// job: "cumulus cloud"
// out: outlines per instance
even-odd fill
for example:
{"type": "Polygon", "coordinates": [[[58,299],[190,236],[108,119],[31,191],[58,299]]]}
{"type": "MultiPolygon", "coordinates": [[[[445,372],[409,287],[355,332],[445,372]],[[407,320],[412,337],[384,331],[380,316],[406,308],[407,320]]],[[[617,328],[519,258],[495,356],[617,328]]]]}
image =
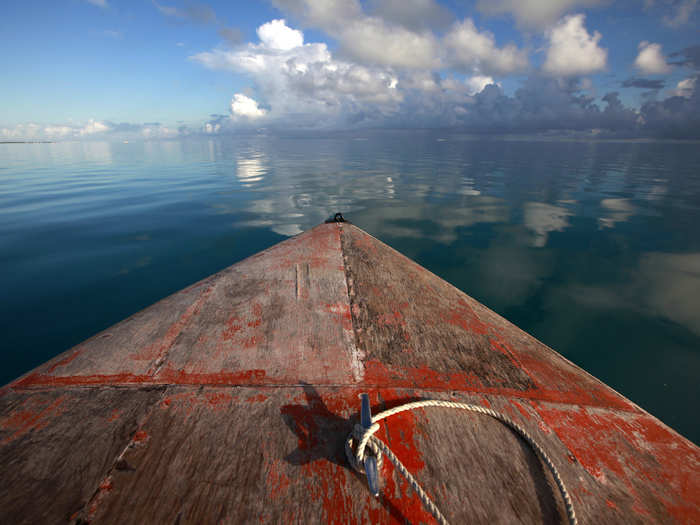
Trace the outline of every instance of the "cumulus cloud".
{"type": "Polygon", "coordinates": [[[521,70],[527,65],[526,53],[512,44],[498,49],[493,34],[486,31],[480,32],[469,17],[462,21],[455,21],[444,38],[435,33],[436,28],[445,29],[454,18],[446,9],[440,8],[434,0],[392,0],[370,4],[370,14],[365,13],[361,4],[355,0],[275,0],[274,4],[303,23],[320,29],[338,41],[340,56],[359,64],[370,66],[383,66],[404,69],[417,69],[438,70],[444,67],[456,67],[480,74],[501,74],[521,70]]]}
{"type": "Polygon", "coordinates": [[[526,2],[521,0],[478,0],[477,8],[480,12],[490,15],[511,14],[520,25],[535,28],[543,28],[555,22],[564,14],[576,9],[598,6],[605,3],[605,0],[531,0],[526,2]]]}
{"type": "Polygon", "coordinates": [[[549,43],[543,68],[545,72],[554,75],[561,76],[584,75],[603,70],[606,66],[607,56],[607,50],[598,45],[602,35],[597,31],[590,35],[584,25],[586,15],[578,14],[564,17],[555,27],[547,32],[549,43]]]}
{"type": "MultiPolygon", "coordinates": [[[[511,95],[505,94],[494,75],[477,72],[463,78],[428,69],[399,69],[386,65],[365,65],[333,55],[324,42],[304,42],[304,34],[281,20],[266,24],[259,32],[259,42],[242,45],[232,49],[216,49],[194,55],[191,59],[211,69],[226,70],[247,75],[255,88],[246,94],[238,93],[233,97],[230,115],[224,117],[218,116],[205,125],[205,132],[213,133],[246,127],[271,130],[379,127],[446,127],[480,133],[539,133],[582,134],[589,136],[700,136],[700,127],[697,122],[697,99],[690,80],[682,85],[683,95],[659,101],[647,101],[640,110],[625,107],[615,91],[598,98],[590,94],[590,82],[570,73],[604,66],[605,51],[598,47],[599,35],[590,36],[583,26],[583,16],[567,17],[557,26],[576,41],[567,47],[567,40],[552,35],[553,44],[565,50],[589,51],[587,61],[582,65],[582,56],[576,59],[557,75],[532,75],[511,95]]],[[[630,79],[625,85],[653,89],[661,84],[645,79],[630,79]]]]}
{"type": "Polygon", "coordinates": [[[273,20],[260,26],[257,30],[257,34],[260,39],[261,43],[269,49],[285,51],[302,46],[304,41],[302,32],[288,27],[283,19],[273,20]]]}
{"type": "Polygon", "coordinates": [[[652,131],[656,135],[679,138],[700,138],[700,94],[696,88],[697,77],[692,77],[680,82],[672,96],[660,101],[649,101],[643,104],[640,109],[640,117],[646,130],[652,131]]]}
{"type": "Polygon", "coordinates": [[[235,94],[231,103],[231,114],[235,117],[254,120],[265,116],[267,112],[266,110],[259,107],[257,101],[243,94],[238,93],[235,94]]]}
{"type": "Polygon", "coordinates": [[[640,51],[634,62],[635,67],[640,71],[647,74],[666,74],[670,72],[671,68],[667,63],[662,53],[660,44],[641,41],[638,47],[640,51]]]}
{"type": "Polygon", "coordinates": [[[439,43],[433,34],[429,32],[415,32],[399,26],[391,26],[378,17],[366,17],[349,23],[338,32],[337,37],[344,51],[354,60],[367,64],[393,66],[401,68],[423,68],[432,69],[440,67],[439,54],[439,43]]]}
{"type": "Polygon", "coordinates": [[[516,72],[525,69],[528,64],[526,52],[519,50],[513,43],[501,48],[496,47],[494,36],[488,32],[479,32],[470,18],[463,21],[455,24],[445,37],[444,42],[450,56],[450,63],[453,67],[481,72],[488,74],[504,74],[516,72]]]}
{"type": "Polygon", "coordinates": [[[102,122],[90,119],[87,124],[78,130],[78,132],[81,136],[88,135],[92,135],[98,133],[103,133],[109,130],[110,126],[102,122]]]}
{"type": "Polygon", "coordinates": [[[396,76],[389,68],[369,67],[334,58],[324,43],[304,43],[303,33],[287,26],[284,20],[275,20],[260,27],[258,31],[260,42],[256,44],[251,43],[232,50],[219,49],[194,55],[191,59],[211,69],[218,69],[247,74],[254,80],[259,93],[269,110],[264,112],[256,105],[259,114],[248,101],[256,102],[249,97],[242,95],[235,97],[232,105],[233,115],[240,114],[233,110],[234,105],[256,118],[265,116],[268,123],[273,123],[282,119],[294,119],[299,126],[340,124],[344,118],[358,121],[373,116],[378,117],[397,110],[397,104],[401,99],[396,76]]]}
{"type": "Polygon", "coordinates": [[[589,133],[593,130],[605,130],[623,134],[633,134],[637,129],[637,112],[623,106],[616,92],[604,96],[602,100],[605,105],[602,110],[594,98],[582,93],[580,83],[573,80],[563,82],[553,78],[531,77],[511,96],[506,95],[500,87],[495,85],[488,85],[466,105],[462,125],[468,130],[476,132],[511,133],[533,133],[559,130],[563,133],[578,131],[589,133]]]}
{"type": "Polygon", "coordinates": [[[485,88],[487,86],[492,84],[496,85],[497,84],[492,77],[488,76],[480,75],[476,75],[469,78],[465,81],[468,88],[469,95],[473,95],[482,92],[485,88]]]}
{"type": "Polygon", "coordinates": [[[676,88],[673,92],[673,95],[682,97],[687,98],[691,98],[694,92],[696,87],[697,77],[690,77],[682,80],[678,82],[676,88]]]}

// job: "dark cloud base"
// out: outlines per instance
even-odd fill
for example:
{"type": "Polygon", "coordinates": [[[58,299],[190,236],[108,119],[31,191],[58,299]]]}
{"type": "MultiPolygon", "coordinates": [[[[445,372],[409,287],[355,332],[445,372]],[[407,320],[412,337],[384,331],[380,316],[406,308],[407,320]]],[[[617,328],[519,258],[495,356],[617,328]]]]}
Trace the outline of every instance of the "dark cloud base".
{"type": "MultiPolygon", "coordinates": [[[[532,76],[511,97],[495,84],[486,86],[482,91],[457,105],[445,102],[436,97],[432,104],[426,104],[424,94],[408,92],[398,112],[389,115],[365,110],[347,111],[341,122],[328,123],[320,120],[287,119],[283,122],[252,123],[246,130],[234,125],[227,116],[218,115],[209,122],[219,125],[222,133],[258,132],[262,130],[278,134],[309,133],[316,131],[389,128],[394,129],[408,128],[413,129],[437,128],[479,134],[528,134],[608,138],[651,138],[700,139],[700,97],[697,90],[688,97],[672,96],[660,101],[648,100],[637,110],[624,106],[617,92],[610,92],[601,98],[602,103],[585,93],[576,79],[564,81],[541,76],[532,76]]],[[[632,79],[643,88],[653,87],[644,79],[632,79]]]]}

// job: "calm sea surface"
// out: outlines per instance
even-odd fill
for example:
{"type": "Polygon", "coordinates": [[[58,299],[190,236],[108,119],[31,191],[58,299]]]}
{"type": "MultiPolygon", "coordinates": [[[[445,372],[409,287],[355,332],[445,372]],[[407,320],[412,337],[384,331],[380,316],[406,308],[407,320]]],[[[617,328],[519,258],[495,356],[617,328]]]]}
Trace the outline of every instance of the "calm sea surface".
{"type": "Polygon", "coordinates": [[[487,139],[423,132],[385,132],[319,139],[256,137],[135,143],[0,144],[0,385],[88,337],[173,292],[281,240],[314,226],[338,210],[365,230],[414,259],[529,332],[698,443],[700,432],[697,404],[700,399],[700,145],[683,143],[569,142],[487,139]]]}

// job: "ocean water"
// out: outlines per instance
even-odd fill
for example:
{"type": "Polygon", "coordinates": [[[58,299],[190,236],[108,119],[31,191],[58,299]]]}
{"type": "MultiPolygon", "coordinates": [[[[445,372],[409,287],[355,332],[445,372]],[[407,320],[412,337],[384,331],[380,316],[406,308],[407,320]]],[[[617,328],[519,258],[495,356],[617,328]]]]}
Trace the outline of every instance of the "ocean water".
{"type": "Polygon", "coordinates": [[[279,241],[314,226],[337,211],[545,342],[697,443],[700,439],[697,404],[700,399],[700,152],[699,143],[644,142],[570,142],[493,137],[485,138],[434,132],[368,132],[319,138],[258,136],[129,143],[0,144],[0,385],[86,338],[171,293],[279,241]]]}

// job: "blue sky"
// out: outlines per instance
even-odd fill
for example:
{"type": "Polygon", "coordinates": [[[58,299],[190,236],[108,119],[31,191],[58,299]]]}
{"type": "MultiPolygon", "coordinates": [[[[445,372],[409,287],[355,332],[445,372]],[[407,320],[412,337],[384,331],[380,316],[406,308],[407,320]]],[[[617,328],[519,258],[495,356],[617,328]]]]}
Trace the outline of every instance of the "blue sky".
{"type": "Polygon", "coordinates": [[[700,137],[700,112],[695,84],[700,66],[697,0],[631,0],[620,2],[597,0],[486,0],[441,2],[437,0],[273,0],[269,2],[186,2],[174,0],[56,0],[7,3],[0,21],[2,40],[0,95],[4,103],[0,111],[0,139],[27,138],[87,139],[108,136],[154,138],[260,129],[340,129],[370,127],[444,127],[479,132],[575,132],[607,135],[700,137]]]}

